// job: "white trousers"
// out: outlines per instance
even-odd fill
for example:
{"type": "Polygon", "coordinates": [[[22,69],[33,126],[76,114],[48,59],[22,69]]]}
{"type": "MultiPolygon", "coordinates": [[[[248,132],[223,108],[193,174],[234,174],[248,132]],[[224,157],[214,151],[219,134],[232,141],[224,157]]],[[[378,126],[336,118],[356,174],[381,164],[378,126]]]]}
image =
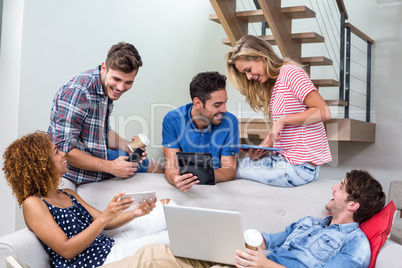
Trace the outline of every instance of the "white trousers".
{"type": "MultiPolygon", "coordinates": [[[[147,215],[135,219],[126,225],[123,231],[114,236],[115,243],[114,244],[104,263],[107,264],[135,254],[137,250],[146,245],[155,243],[169,245],[169,241],[162,203],[158,201],[155,208],[147,215]]],[[[169,205],[175,205],[174,201],[171,199],[169,205]]]]}

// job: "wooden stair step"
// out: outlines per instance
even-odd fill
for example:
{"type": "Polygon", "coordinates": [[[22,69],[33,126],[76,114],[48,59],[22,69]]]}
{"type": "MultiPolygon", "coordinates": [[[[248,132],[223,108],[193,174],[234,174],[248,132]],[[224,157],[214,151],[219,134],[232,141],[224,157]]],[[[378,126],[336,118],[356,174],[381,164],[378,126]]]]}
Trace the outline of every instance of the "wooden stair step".
{"type": "MultiPolygon", "coordinates": [[[[372,123],[358,120],[345,118],[347,119],[332,119],[324,123],[327,135],[329,141],[362,142],[368,142],[372,143],[375,142],[375,123],[372,123]]],[[[264,118],[239,118],[239,127],[241,143],[250,143],[258,144],[265,138],[269,131],[269,120],[264,118]]]]}
{"type": "Polygon", "coordinates": [[[320,43],[324,42],[324,37],[314,32],[307,32],[305,33],[296,33],[292,34],[292,39],[294,39],[298,40],[302,43],[304,44],[311,43],[320,43]]]}
{"type": "MultiPolygon", "coordinates": [[[[298,40],[300,42],[305,44],[308,43],[317,43],[324,42],[324,37],[314,32],[308,32],[304,33],[293,33],[292,35],[292,39],[298,40]]],[[[258,36],[261,38],[265,40],[272,45],[276,45],[276,41],[273,35],[266,35],[262,36],[258,36]]],[[[228,38],[223,38],[222,41],[223,44],[231,46],[231,44],[228,38]]]]}
{"type": "MultiPolygon", "coordinates": [[[[285,7],[281,9],[283,14],[287,15],[293,19],[314,18],[315,16],[315,12],[309,8],[305,6],[295,6],[293,7],[285,7]]],[[[249,23],[255,23],[266,22],[263,12],[260,8],[259,10],[255,10],[245,11],[236,12],[236,18],[246,21],[249,23]]],[[[210,14],[209,19],[217,23],[221,23],[220,22],[217,15],[215,14],[210,14]]]]}
{"type": "Polygon", "coordinates": [[[282,7],[281,9],[282,13],[292,18],[293,19],[316,18],[316,12],[306,6],[293,6],[291,7],[282,7]]]}
{"type": "Polygon", "coordinates": [[[266,118],[239,118],[238,121],[239,121],[239,125],[240,139],[259,140],[261,140],[265,138],[269,131],[270,127],[270,121],[266,118]]]}
{"type": "Polygon", "coordinates": [[[320,56],[316,56],[318,57],[302,57],[301,59],[301,63],[306,65],[313,66],[317,66],[332,65],[333,63],[334,62],[330,59],[326,57],[320,56]]]}
{"type": "Polygon", "coordinates": [[[339,87],[340,85],[339,81],[338,81],[331,79],[313,79],[312,81],[313,83],[317,88],[322,87],[339,87]]]}
{"type": "Polygon", "coordinates": [[[325,121],[325,125],[327,136],[329,141],[336,141],[359,142],[366,142],[375,143],[375,123],[368,122],[352,119],[344,118],[346,119],[332,119],[326,123],[325,121]]]}
{"type": "Polygon", "coordinates": [[[348,102],[344,100],[325,100],[328,106],[344,106],[344,107],[348,106],[348,102]]]}

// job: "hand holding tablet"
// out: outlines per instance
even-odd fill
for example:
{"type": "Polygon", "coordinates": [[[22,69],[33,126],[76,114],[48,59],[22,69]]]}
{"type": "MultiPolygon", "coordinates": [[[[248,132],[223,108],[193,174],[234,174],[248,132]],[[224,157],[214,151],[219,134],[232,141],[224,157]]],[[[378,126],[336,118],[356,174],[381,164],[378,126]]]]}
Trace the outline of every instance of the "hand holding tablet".
{"type": "Polygon", "coordinates": [[[212,154],[208,153],[203,153],[181,152],[176,152],[177,159],[179,167],[180,175],[191,173],[195,176],[197,176],[197,180],[199,180],[198,184],[211,185],[215,185],[215,180],[212,154]]]}

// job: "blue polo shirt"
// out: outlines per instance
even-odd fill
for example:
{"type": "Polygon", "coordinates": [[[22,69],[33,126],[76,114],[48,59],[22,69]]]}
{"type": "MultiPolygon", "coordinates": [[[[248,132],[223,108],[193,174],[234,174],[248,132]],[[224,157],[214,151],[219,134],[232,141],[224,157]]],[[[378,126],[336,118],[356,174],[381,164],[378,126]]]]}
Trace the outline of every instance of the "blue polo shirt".
{"type": "Polygon", "coordinates": [[[191,119],[191,115],[190,112],[194,104],[190,103],[167,113],[163,120],[162,139],[163,137],[162,146],[169,148],[180,149],[184,152],[211,153],[213,158],[214,168],[216,169],[221,167],[221,156],[229,156],[238,154],[239,152],[238,148],[233,148],[233,145],[237,145],[239,141],[239,131],[237,118],[229,112],[223,113],[221,124],[217,125],[210,124],[208,128],[203,131],[198,130],[191,119]]]}

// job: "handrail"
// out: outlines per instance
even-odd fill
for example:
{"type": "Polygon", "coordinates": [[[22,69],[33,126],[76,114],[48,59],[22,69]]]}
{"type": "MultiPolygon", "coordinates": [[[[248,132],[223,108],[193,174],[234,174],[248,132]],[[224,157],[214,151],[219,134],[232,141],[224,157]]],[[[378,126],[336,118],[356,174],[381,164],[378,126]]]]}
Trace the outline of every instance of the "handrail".
{"type": "MultiPolygon", "coordinates": [[[[340,100],[345,100],[344,91],[344,86],[345,62],[345,25],[346,15],[343,8],[341,9],[340,10],[340,56],[340,61],[339,63],[340,67],[339,78],[340,80],[339,97],[340,100]]],[[[339,3],[340,1],[341,0],[337,0],[338,5],[338,9],[340,7],[339,3]]],[[[349,118],[349,115],[345,113],[345,118],[349,118]]],[[[346,107],[345,110],[346,112],[346,107]]]]}
{"type": "MultiPolygon", "coordinates": [[[[351,33],[355,34],[358,37],[367,43],[367,63],[366,86],[366,122],[370,122],[371,98],[371,47],[374,42],[372,39],[351,24],[349,23],[345,23],[346,33],[347,31],[346,54],[346,89],[346,93],[345,100],[349,102],[349,97],[350,91],[349,93],[350,81],[350,67],[351,55],[350,57],[351,49],[351,33]]],[[[349,114],[349,108],[345,106],[345,119],[349,114]]]]}
{"type": "MultiPolygon", "coordinates": [[[[262,36],[266,35],[267,22],[266,24],[266,22],[262,22],[261,27],[261,34],[262,36]]],[[[258,2],[258,0],[253,0],[253,1],[255,5],[257,10],[260,10],[261,8],[258,2]]]]}
{"type": "Polygon", "coordinates": [[[364,41],[368,42],[372,44],[374,43],[374,40],[373,40],[365,34],[362,32],[357,28],[351,24],[349,23],[345,23],[345,26],[346,28],[350,28],[353,33],[364,41]]]}
{"type": "Polygon", "coordinates": [[[339,96],[340,100],[345,100],[348,104],[344,110],[344,117],[349,119],[350,95],[350,80],[351,68],[350,64],[351,60],[351,33],[353,33],[357,36],[363,40],[367,42],[367,64],[366,87],[366,122],[370,122],[371,96],[371,45],[374,41],[358,29],[351,24],[346,22],[346,20],[348,17],[345,6],[343,0],[336,0],[340,14],[341,18],[340,19],[340,81],[339,96]],[[346,52],[345,49],[345,35],[346,37],[346,52]]]}
{"type": "Polygon", "coordinates": [[[343,0],[336,0],[337,5],[340,13],[344,13],[345,17],[345,20],[349,19],[348,18],[348,16],[345,5],[343,0]]]}

